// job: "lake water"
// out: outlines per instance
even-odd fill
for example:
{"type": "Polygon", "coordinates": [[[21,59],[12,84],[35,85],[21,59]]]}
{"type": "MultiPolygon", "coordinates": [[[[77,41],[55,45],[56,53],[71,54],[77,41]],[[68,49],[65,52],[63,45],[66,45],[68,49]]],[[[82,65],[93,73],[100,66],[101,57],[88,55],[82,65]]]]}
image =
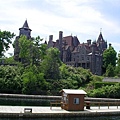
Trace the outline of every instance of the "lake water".
{"type": "Polygon", "coordinates": [[[86,117],[71,118],[0,118],[0,120],[120,120],[120,116],[109,116],[107,117],[88,117],[84,118],[86,117]]]}

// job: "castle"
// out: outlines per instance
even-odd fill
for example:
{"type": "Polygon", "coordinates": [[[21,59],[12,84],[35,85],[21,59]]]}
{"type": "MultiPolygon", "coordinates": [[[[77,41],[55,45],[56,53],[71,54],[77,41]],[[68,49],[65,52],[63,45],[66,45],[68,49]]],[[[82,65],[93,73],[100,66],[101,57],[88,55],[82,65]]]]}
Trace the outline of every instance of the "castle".
{"type": "MultiPolygon", "coordinates": [[[[107,47],[107,43],[104,39],[101,31],[97,40],[92,42],[89,38],[86,43],[80,43],[77,37],[78,36],[71,36],[73,35],[63,37],[63,32],[61,31],[59,31],[59,37],[56,41],[55,43],[53,40],[53,35],[51,35],[49,36],[49,40],[47,44],[48,44],[48,48],[53,47],[55,47],[59,49],[60,53],[60,58],[63,62],[64,63],[71,66],[78,67],[82,67],[86,69],[90,69],[90,71],[94,74],[98,75],[102,75],[102,67],[103,63],[102,56],[104,51],[107,47]]],[[[21,35],[26,35],[30,40],[31,36],[31,30],[28,25],[27,20],[26,20],[22,28],[20,28],[19,36],[17,36],[15,42],[14,57],[17,62],[20,58],[19,59],[19,54],[20,50],[18,46],[19,41],[18,41],[21,35]]]]}

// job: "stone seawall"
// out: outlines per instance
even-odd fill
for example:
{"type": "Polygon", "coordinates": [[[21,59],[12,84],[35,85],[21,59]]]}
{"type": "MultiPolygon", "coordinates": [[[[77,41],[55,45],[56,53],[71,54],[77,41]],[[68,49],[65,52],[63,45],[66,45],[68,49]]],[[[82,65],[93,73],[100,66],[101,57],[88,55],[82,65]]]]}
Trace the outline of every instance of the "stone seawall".
{"type": "Polygon", "coordinates": [[[36,101],[43,100],[44,101],[45,100],[50,101],[61,100],[61,96],[49,96],[45,95],[47,96],[43,95],[31,95],[17,94],[0,94],[0,99],[3,100],[3,99],[6,100],[14,100],[19,101],[17,100],[31,101],[36,101]]]}
{"type": "MultiPolygon", "coordinates": [[[[24,100],[28,101],[26,100],[36,101],[43,100],[52,101],[61,100],[61,96],[54,96],[40,95],[31,95],[17,94],[0,94],[0,99],[9,100],[17,100],[15,101],[20,100],[24,100]]],[[[111,98],[113,99],[109,98],[93,98],[85,97],[85,101],[89,101],[100,102],[120,102],[120,99],[115,99],[111,98]]]]}

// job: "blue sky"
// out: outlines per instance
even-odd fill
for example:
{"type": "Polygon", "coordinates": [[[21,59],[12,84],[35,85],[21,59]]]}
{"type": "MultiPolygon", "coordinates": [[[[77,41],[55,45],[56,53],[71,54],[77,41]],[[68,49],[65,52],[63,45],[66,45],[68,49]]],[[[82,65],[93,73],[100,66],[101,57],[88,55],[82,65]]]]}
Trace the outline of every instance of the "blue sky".
{"type": "MultiPolygon", "coordinates": [[[[5,30],[13,32],[17,35],[19,35],[19,28],[23,26],[25,20],[27,19],[29,26],[32,30],[31,36],[36,37],[39,35],[43,39],[48,41],[49,35],[53,35],[54,42],[58,37],[58,35],[59,31],[63,31],[63,36],[73,35],[77,36],[80,42],[86,42],[87,39],[95,40],[97,39],[100,32],[100,28],[102,28],[102,33],[105,40],[107,40],[107,41],[109,45],[110,42],[117,52],[119,52],[120,48],[120,0],[0,0],[0,28],[2,31],[5,30]]],[[[13,52],[12,46],[9,51],[9,54],[13,52]]]]}

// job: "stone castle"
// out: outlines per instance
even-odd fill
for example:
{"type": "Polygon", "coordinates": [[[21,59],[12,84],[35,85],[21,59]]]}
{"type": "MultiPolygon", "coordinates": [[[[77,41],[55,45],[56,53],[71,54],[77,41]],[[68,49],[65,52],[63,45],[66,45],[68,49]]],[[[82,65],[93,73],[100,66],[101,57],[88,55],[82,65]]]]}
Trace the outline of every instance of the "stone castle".
{"type": "MultiPolygon", "coordinates": [[[[76,67],[82,67],[86,69],[90,69],[90,71],[94,74],[98,75],[102,75],[102,67],[103,63],[102,56],[104,51],[107,47],[107,43],[104,39],[101,31],[100,33],[97,40],[92,42],[89,38],[86,43],[80,43],[80,42],[77,37],[78,36],[71,36],[73,35],[63,37],[63,32],[61,31],[59,31],[59,37],[56,41],[55,43],[53,40],[53,35],[51,35],[49,36],[49,40],[47,44],[48,44],[48,48],[53,47],[55,47],[59,49],[60,53],[60,58],[65,64],[76,67]]],[[[31,39],[31,30],[28,25],[27,20],[26,20],[22,28],[19,28],[19,36],[17,36],[15,42],[14,57],[16,61],[20,61],[19,54],[20,50],[18,46],[19,41],[18,41],[21,35],[26,35],[28,39],[31,39]]]]}

